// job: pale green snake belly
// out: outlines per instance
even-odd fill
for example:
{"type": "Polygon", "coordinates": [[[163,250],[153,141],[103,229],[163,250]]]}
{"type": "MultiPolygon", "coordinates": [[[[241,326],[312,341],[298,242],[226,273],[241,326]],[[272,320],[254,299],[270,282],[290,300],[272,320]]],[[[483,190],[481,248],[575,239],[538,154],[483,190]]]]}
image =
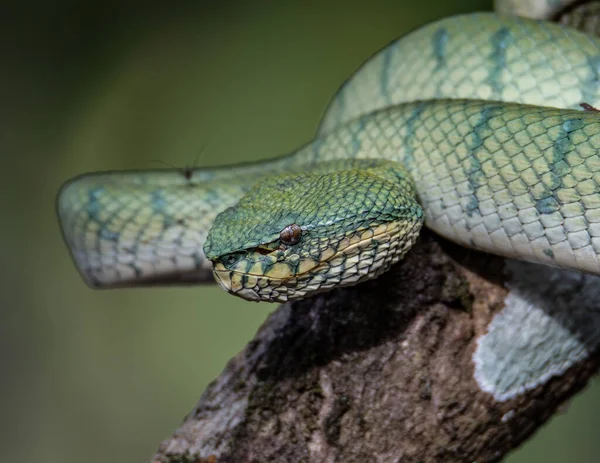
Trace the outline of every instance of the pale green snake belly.
{"type": "Polygon", "coordinates": [[[58,212],[65,240],[85,281],[95,288],[167,283],[191,283],[210,280],[214,263],[215,274],[224,289],[250,300],[284,301],[375,277],[403,256],[415,240],[421,223],[457,244],[509,257],[600,275],[600,113],[581,110],[580,103],[600,107],[600,40],[562,25],[491,13],[476,13],[442,19],[418,29],[385,47],[362,65],[334,96],[322,121],[317,138],[299,150],[271,161],[190,171],[166,170],[91,173],[66,182],[58,197],[58,212]]]}

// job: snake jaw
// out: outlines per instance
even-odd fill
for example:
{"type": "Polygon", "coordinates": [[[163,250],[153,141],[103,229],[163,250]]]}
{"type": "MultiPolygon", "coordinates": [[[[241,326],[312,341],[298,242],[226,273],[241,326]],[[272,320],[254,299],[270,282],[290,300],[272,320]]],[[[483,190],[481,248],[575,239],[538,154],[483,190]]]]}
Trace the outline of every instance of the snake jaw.
{"type": "Polygon", "coordinates": [[[234,273],[226,269],[220,264],[216,264],[213,273],[218,284],[226,291],[232,294],[235,294],[244,299],[251,301],[259,302],[261,299],[259,294],[253,288],[242,287],[237,284],[234,285],[234,273]]]}
{"type": "Polygon", "coordinates": [[[260,273],[249,273],[245,268],[256,272],[259,266],[248,264],[251,260],[261,255],[259,251],[248,251],[246,258],[248,262],[238,261],[235,265],[229,266],[218,260],[214,261],[213,273],[217,282],[225,291],[249,301],[286,302],[328,291],[334,287],[351,286],[380,275],[392,265],[400,260],[415,242],[422,225],[422,220],[409,221],[400,220],[383,224],[346,236],[320,253],[320,260],[309,257],[299,259],[290,257],[298,254],[284,253],[289,261],[280,261],[260,273]],[[291,266],[289,260],[296,261],[291,266]]]}

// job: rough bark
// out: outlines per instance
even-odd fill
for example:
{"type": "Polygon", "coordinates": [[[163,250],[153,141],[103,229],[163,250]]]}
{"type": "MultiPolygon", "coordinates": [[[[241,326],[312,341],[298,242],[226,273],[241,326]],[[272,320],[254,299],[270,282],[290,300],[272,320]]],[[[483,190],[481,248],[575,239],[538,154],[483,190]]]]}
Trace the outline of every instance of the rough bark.
{"type": "Polygon", "coordinates": [[[484,391],[475,376],[474,354],[479,340],[488,330],[491,320],[506,304],[504,260],[458,248],[426,232],[404,260],[376,280],[279,307],[266,321],[246,348],[228,363],[221,376],[211,383],[196,406],[172,437],[162,443],[153,461],[157,463],[194,462],[450,462],[496,462],[531,435],[566,400],[582,388],[598,367],[600,357],[594,352],[556,374],[506,400],[484,391]]]}

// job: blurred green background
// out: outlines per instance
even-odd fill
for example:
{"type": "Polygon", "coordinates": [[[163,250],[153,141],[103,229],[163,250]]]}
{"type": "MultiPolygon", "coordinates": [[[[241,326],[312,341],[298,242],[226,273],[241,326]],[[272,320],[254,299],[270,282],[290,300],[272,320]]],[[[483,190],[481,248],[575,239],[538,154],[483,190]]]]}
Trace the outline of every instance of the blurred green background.
{"type": "MultiPolygon", "coordinates": [[[[0,345],[1,460],[17,462],[142,462],[148,459],[196,402],[208,382],[219,374],[228,359],[242,349],[273,306],[247,303],[213,287],[95,291],[88,289],[79,277],[62,242],[54,211],[54,197],[62,181],[89,170],[160,167],[152,159],[180,166],[193,163],[203,144],[202,166],[268,157],[293,149],[311,138],[323,109],[340,83],[368,56],[400,34],[423,23],[450,14],[491,8],[490,1],[334,1],[322,3],[305,1],[217,2],[81,2],[61,0],[55,3],[3,6],[0,31],[1,87],[2,208],[3,212],[0,345]]],[[[600,386],[597,380],[575,399],[566,413],[558,416],[507,461],[511,462],[595,462],[599,460],[600,386]]]]}

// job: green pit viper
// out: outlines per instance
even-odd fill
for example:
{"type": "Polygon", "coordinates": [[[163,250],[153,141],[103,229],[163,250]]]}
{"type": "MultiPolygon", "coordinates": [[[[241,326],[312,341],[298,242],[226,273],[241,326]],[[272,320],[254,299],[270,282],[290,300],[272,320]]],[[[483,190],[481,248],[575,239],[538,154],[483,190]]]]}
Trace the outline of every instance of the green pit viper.
{"type": "MultiPolygon", "coordinates": [[[[90,173],[68,181],[58,194],[57,207],[64,238],[85,281],[92,287],[104,287],[204,282],[214,277],[226,291],[251,301],[287,301],[375,278],[404,256],[414,243],[423,224],[440,235],[463,246],[508,257],[600,275],[600,114],[593,109],[600,106],[600,40],[565,25],[510,15],[506,12],[548,17],[567,2],[532,2],[497,2],[498,13],[476,13],[444,18],[418,29],[393,42],[367,60],[340,88],[327,108],[315,139],[295,152],[264,162],[184,171],[172,169],[90,173]]],[[[571,16],[576,23],[587,14],[571,16]]]]}

